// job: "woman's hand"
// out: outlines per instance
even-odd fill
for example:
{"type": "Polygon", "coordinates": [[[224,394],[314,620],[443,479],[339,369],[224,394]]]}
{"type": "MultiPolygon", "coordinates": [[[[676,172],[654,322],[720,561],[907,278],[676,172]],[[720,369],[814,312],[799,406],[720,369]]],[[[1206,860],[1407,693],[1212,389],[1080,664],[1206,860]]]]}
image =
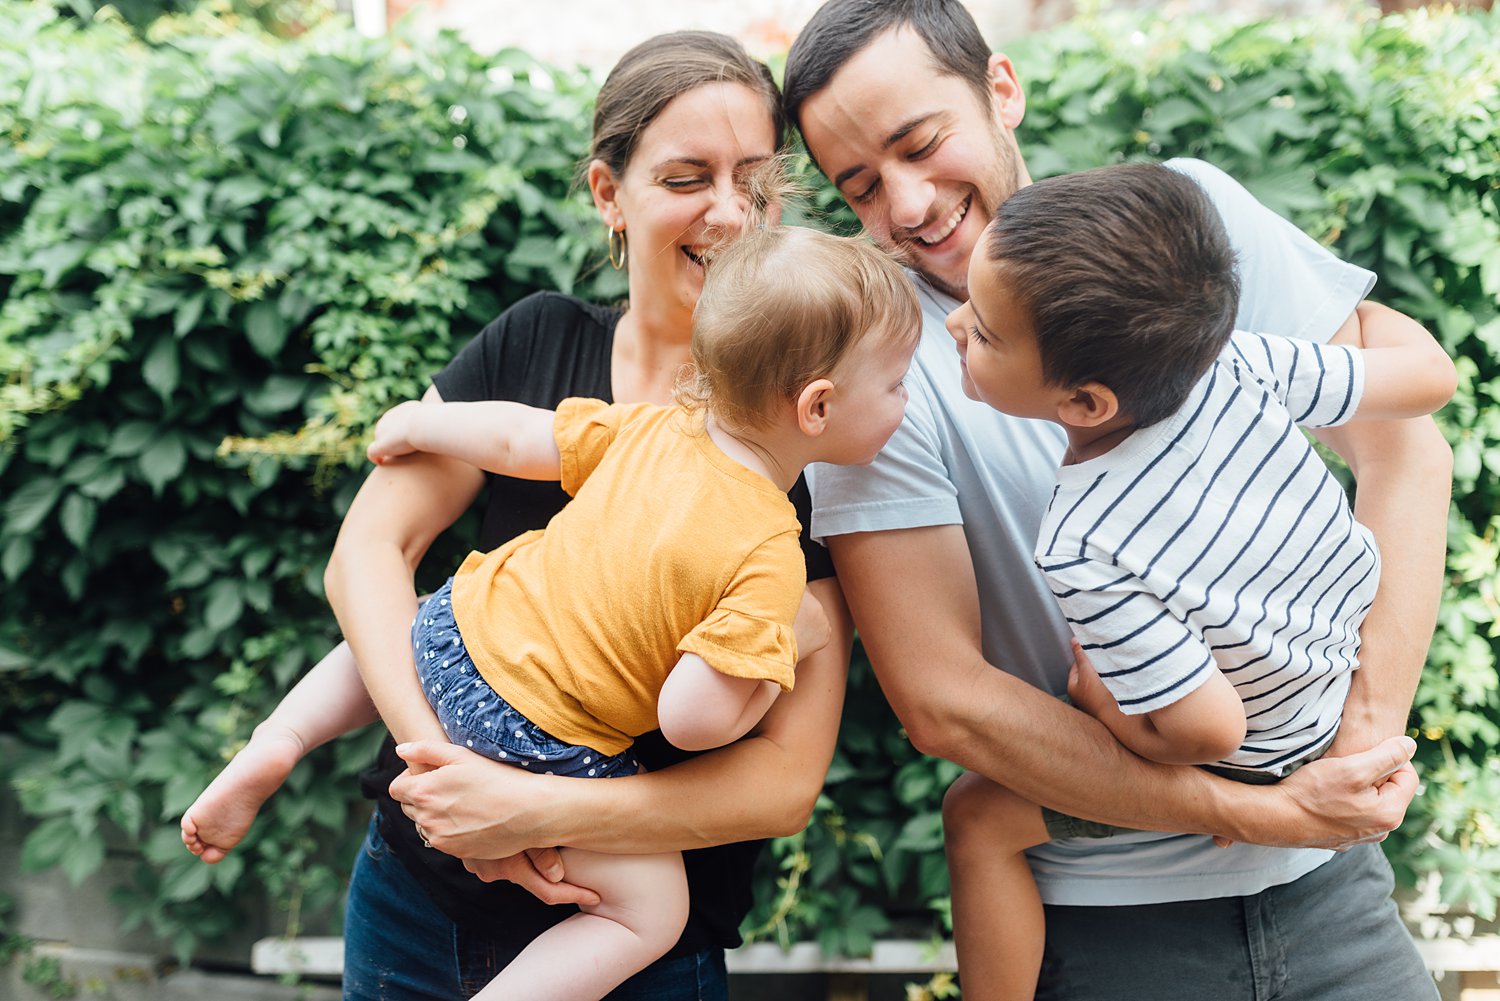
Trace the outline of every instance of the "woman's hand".
{"type": "MultiPolygon", "coordinates": [[[[558,782],[577,781],[527,773],[508,764],[492,761],[464,748],[446,742],[416,741],[398,745],[396,751],[409,767],[390,784],[390,794],[417,825],[433,848],[466,860],[504,860],[540,846],[549,846],[557,842],[541,830],[548,785],[558,782]]],[[[485,872],[501,871],[487,866],[485,872]]]]}
{"type": "Polygon", "coordinates": [[[501,859],[462,859],[466,868],[484,882],[509,881],[526,890],[542,902],[550,905],[573,904],[592,907],[601,901],[596,891],[564,882],[565,873],[561,853],[555,848],[531,850],[501,859]]]}

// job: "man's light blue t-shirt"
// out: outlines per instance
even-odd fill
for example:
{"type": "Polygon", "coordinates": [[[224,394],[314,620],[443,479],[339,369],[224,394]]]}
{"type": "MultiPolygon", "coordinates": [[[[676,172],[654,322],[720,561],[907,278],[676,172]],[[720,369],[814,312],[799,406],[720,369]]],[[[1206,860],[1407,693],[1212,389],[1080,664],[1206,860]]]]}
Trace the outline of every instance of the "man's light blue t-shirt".
{"type": "MultiPolygon", "coordinates": [[[[943,325],[946,315],[959,303],[916,278],[923,314],[923,334],[907,380],[910,398],[903,425],[873,464],[862,467],[815,466],[808,469],[814,504],[812,532],[815,537],[953,524],[963,525],[977,580],[985,657],[999,668],[1055,695],[1064,692],[1071,662],[1065,621],[1033,561],[1033,546],[1063,455],[1064,433],[1053,423],[1009,417],[963,395],[955,344],[943,325]]],[[[1104,840],[1054,840],[1028,853],[1044,901],[1072,905],[1129,905],[1251,894],[1304,876],[1332,856],[1327,851],[1276,849],[1239,844],[1220,850],[1206,836],[1135,833],[1104,840]]],[[[1199,160],[1173,160],[1168,165],[1198,180],[1218,207],[1238,256],[1242,292],[1236,328],[1326,342],[1374,285],[1374,274],[1343,262],[1261,204],[1225,173],[1199,160]]]]}

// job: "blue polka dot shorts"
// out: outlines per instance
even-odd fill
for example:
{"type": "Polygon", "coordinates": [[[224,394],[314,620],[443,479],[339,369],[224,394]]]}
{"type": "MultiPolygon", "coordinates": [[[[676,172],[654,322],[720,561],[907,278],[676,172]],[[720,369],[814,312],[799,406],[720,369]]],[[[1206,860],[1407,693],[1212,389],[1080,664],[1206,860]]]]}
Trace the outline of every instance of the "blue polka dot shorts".
{"type": "Polygon", "coordinates": [[[639,764],[629,749],[611,757],[592,749],[562,742],[534,724],[497,694],[480,675],[461,638],[451,605],[452,578],[419,608],[411,630],[418,674],[426,695],[451,741],[492,759],[546,774],[603,778],[627,776],[639,770],[639,764]]]}

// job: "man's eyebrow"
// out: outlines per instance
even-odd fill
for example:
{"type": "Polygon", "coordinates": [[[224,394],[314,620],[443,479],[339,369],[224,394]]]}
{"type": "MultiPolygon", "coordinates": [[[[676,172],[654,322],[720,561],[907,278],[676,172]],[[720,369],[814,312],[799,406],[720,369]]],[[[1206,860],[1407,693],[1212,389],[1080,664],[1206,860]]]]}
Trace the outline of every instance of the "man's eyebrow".
{"type": "MultiPolygon", "coordinates": [[[[928,112],[914,117],[903,123],[894,130],[882,141],[880,149],[885,152],[923,124],[936,116],[938,112],[928,112]]],[[[835,189],[841,189],[844,183],[859,173],[867,169],[867,165],[861,163],[852,166],[839,173],[833,180],[835,189]]]]}

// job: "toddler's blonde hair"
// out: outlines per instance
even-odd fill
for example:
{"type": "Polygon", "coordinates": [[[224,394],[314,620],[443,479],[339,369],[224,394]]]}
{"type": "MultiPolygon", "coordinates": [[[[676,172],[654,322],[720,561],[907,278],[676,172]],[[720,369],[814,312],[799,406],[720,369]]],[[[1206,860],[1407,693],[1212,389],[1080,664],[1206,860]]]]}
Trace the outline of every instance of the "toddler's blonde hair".
{"type": "Polygon", "coordinates": [[[707,408],[725,427],[752,429],[768,426],[779,407],[794,400],[808,383],[831,374],[848,352],[867,335],[881,337],[894,351],[913,343],[920,331],[920,307],[909,281],[898,263],[863,237],[837,237],[803,227],[774,226],[750,230],[712,255],[693,321],[692,359],[696,370],[678,385],[677,396],[685,406],[707,408]]]}

